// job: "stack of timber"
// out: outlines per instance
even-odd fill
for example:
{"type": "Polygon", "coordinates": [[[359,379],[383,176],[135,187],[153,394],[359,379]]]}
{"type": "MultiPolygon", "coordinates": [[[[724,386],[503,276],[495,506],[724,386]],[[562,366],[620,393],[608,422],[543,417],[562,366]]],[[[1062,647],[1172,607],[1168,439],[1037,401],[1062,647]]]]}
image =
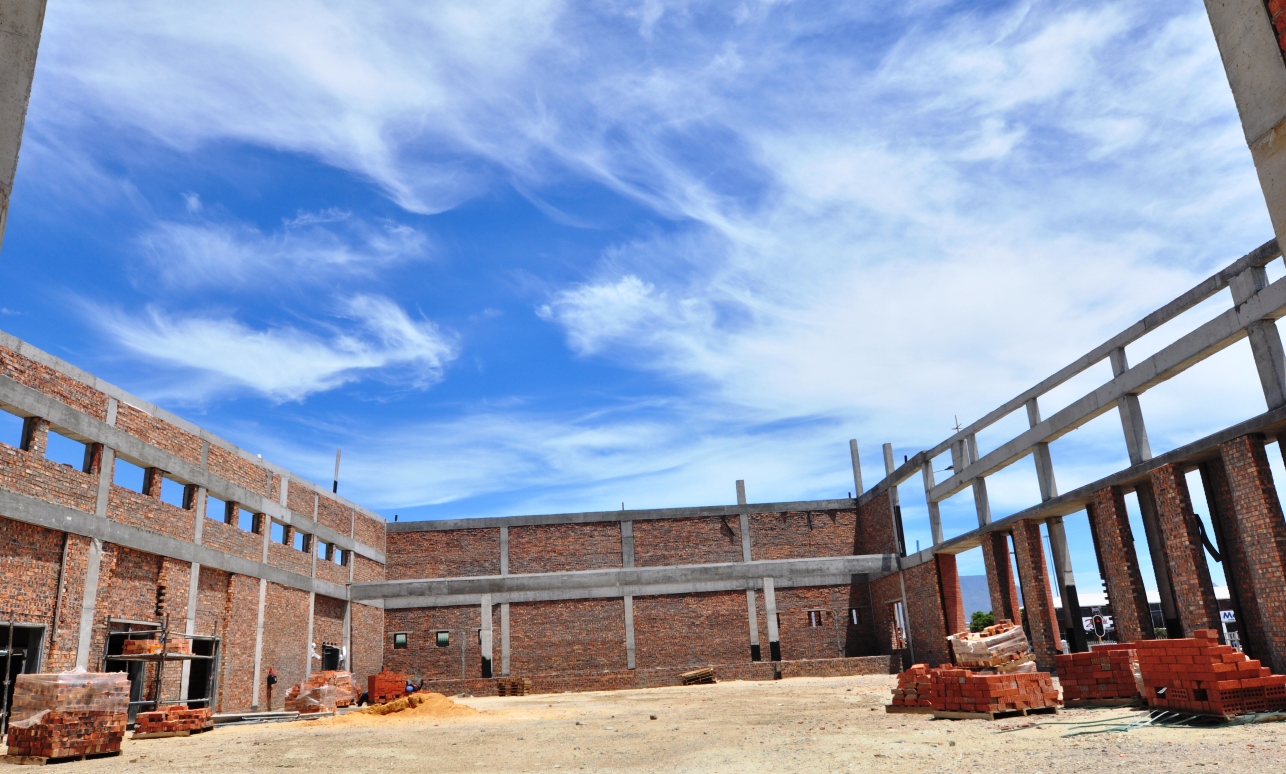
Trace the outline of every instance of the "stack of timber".
{"type": "Polygon", "coordinates": [[[78,669],[58,674],[26,674],[18,676],[15,685],[6,761],[13,763],[45,763],[49,761],[118,754],[126,730],[130,683],[126,673],[91,673],[78,669]]]}
{"type": "Polygon", "coordinates": [[[998,672],[1034,671],[1034,659],[1024,629],[1007,620],[1003,620],[978,632],[962,632],[948,637],[956,667],[972,670],[994,670],[998,672]]]}
{"type": "Polygon", "coordinates": [[[716,683],[714,667],[711,666],[685,672],[680,675],[682,685],[712,684],[716,683]]]}
{"type": "Polygon", "coordinates": [[[1216,629],[1196,630],[1193,638],[1140,641],[1129,644],[1136,650],[1144,688],[1144,696],[1151,707],[1223,716],[1286,710],[1286,675],[1272,675],[1270,670],[1229,646],[1219,644],[1216,629]]]}
{"type": "Polygon", "coordinates": [[[525,696],[531,694],[531,682],[530,678],[526,678],[510,677],[497,679],[497,696],[525,696]]]}
{"type": "Polygon", "coordinates": [[[1139,668],[1137,652],[1132,644],[1095,647],[1091,652],[1055,655],[1055,662],[1066,705],[1071,707],[1104,706],[1122,706],[1141,701],[1142,676],[1139,668]]]}
{"type": "Polygon", "coordinates": [[[132,738],[141,739],[183,736],[210,730],[214,727],[213,711],[208,708],[191,709],[185,704],[169,706],[157,711],[138,713],[135,720],[135,728],[132,738]]]}
{"type": "Polygon", "coordinates": [[[372,704],[380,704],[395,700],[406,695],[406,689],[408,676],[404,674],[386,670],[379,673],[368,676],[368,701],[372,704]]]}

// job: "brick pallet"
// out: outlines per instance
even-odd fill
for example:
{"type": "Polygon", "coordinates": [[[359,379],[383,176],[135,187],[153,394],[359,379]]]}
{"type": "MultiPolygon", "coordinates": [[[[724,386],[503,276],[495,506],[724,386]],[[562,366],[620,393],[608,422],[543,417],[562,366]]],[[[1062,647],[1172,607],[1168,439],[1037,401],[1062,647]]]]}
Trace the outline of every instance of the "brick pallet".
{"type": "Polygon", "coordinates": [[[1136,675],[1138,664],[1137,652],[1132,644],[1094,648],[1091,652],[1055,655],[1055,666],[1058,673],[1065,703],[1068,707],[1085,706],[1121,706],[1141,700],[1140,685],[1136,675]]]}
{"type": "Polygon", "coordinates": [[[945,713],[1000,714],[1015,713],[1024,714],[1032,710],[1053,710],[1061,703],[1057,689],[1053,686],[1051,676],[1046,673],[979,674],[963,669],[939,669],[929,687],[930,701],[937,717],[945,713]]]}
{"type": "Polygon", "coordinates": [[[81,670],[54,674],[20,674],[15,684],[8,737],[7,761],[18,763],[42,763],[52,760],[119,754],[127,723],[129,680],[124,673],[100,674],[81,670]]]}
{"type": "Polygon", "coordinates": [[[185,736],[213,729],[213,712],[208,708],[191,709],[184,705],[172,705],[158,711],[137,713],[135,724],[135,728],[132,738],[137,739],[160,738],[176,736],[185,736]]]}
{"type": "Polygon", "coordinates": [[[1270,670],[1231,647],[1218,644],[1218,631],[1197,630],[1192,638],[1131,642],[1131,647],[1136,648],[1144,686],[1144,695],[1150,707],[1224,716],[1286,710],[1286,675],[1272,675],[1270,670]]]}
{"type": "Polygon", "coordinates": [[[497,679],[497,696],[525,696],[531,694],[531,682],[530,678],[523,678],[511,677],[497,679]]]}
{"type": "Polygon", "coordinates": [[[8,732],[8,759],[22,758],[64,759],[83,758],[88,755],[118,754],[126,730],[127,716],[124,712],[89,710],[50,711],[43,714],[38,721],[28,727],[12,726],[8,732]]]}
{"type": "Polygon", "coordinates": [[[372,704],[380,704],[395,700],[406,695],[407,675],[388,671],[382,672],[368,676],[367,680],[368,688],[368,701],[372,704]]]}
{"type": "Polygon", "coordinates": [[[893,698],[890,704],[886,706],[886,713],[908,713],[931,714],[933,710],[929,696],[934,670],[930,670],[926,664],[917,664],[898,675],[898,687],[892,691],[893,698]]]}
{"type": "MultiPolygon", "coordinates": [[[[126,639],[122,644],[121,655],[159,655],[163,649],[159,637],[149,639],[126,639]]],[[[172,637],[167,640],[167,646],[164,650],[168,653],[192,655],[191,640],[186,638],[172,637]]]]}

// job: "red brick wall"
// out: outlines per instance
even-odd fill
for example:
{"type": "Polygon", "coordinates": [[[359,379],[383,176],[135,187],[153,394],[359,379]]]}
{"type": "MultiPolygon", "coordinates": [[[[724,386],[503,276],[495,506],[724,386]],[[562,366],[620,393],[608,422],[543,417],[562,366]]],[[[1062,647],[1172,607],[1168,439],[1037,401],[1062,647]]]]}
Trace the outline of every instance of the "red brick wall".
{"type": "Polygon", "coordinates": [[[242,530],[237,525],[229,525],[206,516],[202,528],[202,544],[211,548],[255,561],[261,561],[263,536],[242,530]]]}
{"type": "Polygon", "coordinates": [[[256,632],[259,585],[258,579],[237,575],[231,575],[223,614],[222,629],[224,633],[222,661],[223,668],[219,683],[220,711],[225,712],[245,711],[251,707],[254,671],[254,648],[256,632]]]}
{"type": "Polygon", "coordinates": [[[94,627],[89,654],[89,667],[91,672],[101,668],[107,616],[144,621],[160,621],[156,612],[157,592],[161,561],[161,557],[110,544],[104,544],[97,590],[94,627]]]}
{"type": "Polygon", "coordinates": [[[873,632],[873,654],[889,654],[893,652],[894,642],[895,617],[893,613],[893,603],[902,601],[902,590],[899,574],[895,573],[870,582],[869,589],[872,604],[873,632]]]}
{"type": "Polygon", "coordinates": [[[620,522],[602,522],[600,523],[518,526],[509,528],[508,538],[509,558],[509,570],[510,574],[558,572],[615,568],[622,567],[622,547],[620,522]]]}
{"type": "Polygon", "coordinates": [[[380,582],[385,580],[384,566],[374,561],[359,555],[354,554],[352,558],[354,575],[354,582],[380,582]]]}
{"type": "Polygon", "coordinates": [[[1108,599],[1111,605],[1118,641],[1127,642],[1154,638],[1154,630],[1123,493],[1120,487],[1110,487],[1094,492],[1094,502],[1086,508],[1100,574],[1105,583],[1108,599]]]}
{"type": "Polygon", "coordinates": [[[956,556],[951,554],[940,554],[936,556],[938,568],[941,597],[946,628],[951,634],[967,631],[968,623],[965,614],[959,579],[956,556]]]}
{"type": "Polygon", "coordinates": [[[915,661],[933,666],[951,663],[945,639],[950,633],[944,616],[937,561],[940,556],[930,561],[905,570],[903,574],[905,578],[909,624],[915,661]]]}
{"type": "MultiPolygon", "coordinates": [[[[59,615],[60,619],[42,670],[51,672],[64,671],[74,667],[79,634],[79,623],[87,569],[90,539],[82,536],[68,534],[67,564],[63,576],[63,606],[59,615]]],[[[18,561],[25,561],[25,557],[19,556],[18,561]]]]}
{"type": "Polygon", "coordinates": [[[322,580],[343,585],[348,582],[348,568],[343,566],[338,565],[319,556],[316,563],[316,577],[322,580]]]}
{"type": "Polygon", "coordinates": [[[1264,439],[1258,436],[1243,436],[1222,445],[1221,452],[1232,508],[1219,508],[1219,514],[1229,540],[1223,544],[1226,553],[1224,566],[1227,573],[1230,563],[1235,568],[1237,593],[1244,621],[1239,629],[1250,634],[1250,654],[1277,673],[1286,672],[1286,524],[1264,448],[1264,439]]]}
{"type": "MultiPolygon", "coordinates": [[[[633,598],[637,668],[644,669],[654,667],[694,667],[720,663],[734,664],[750,661],[748,614],[745,591],[684,594],[633,598]]],[[[763,660],[768,660],[768,644],[765,636],[761,641],[763,645],[763,660]]]]}
{"type": "Polygon", "coordinates": [[[982,542],[985,570],[987,576],[993,616],[996,621],[1005,620],[1016,622],[1020,620],[1020,603],[1010,555],[1009,537],[1007,533],[993,532],[982,535],[982,542]]]}
{"type": "Polygon", "coordinates": [[[180,508],[131,490],[112,484],[110,488],[108,503],[108,517],[114,521],[128,524],[146,530],[189,541],[193,540],[195,519],[194,512],[180,508]]]}
{"type": "Polygon", "coordinates": [[[173,425],[151,416],[142,411],[124,403],[118,403],[116,423],[116,427],[126,433],[146,443],[157,447],[194,465],[200,466],[202,442],[200,438],[173,425]]]}
{"type": "Polygon", "coordinates": [[[260,695],[261,709],[267,706],[266,680],[268,669],[273,667],[278,678],[278,685],[274,687],[271,710],[283,710],[285,696],[290,687],[304,680],[309,604],[308,593],[269,582],[267,586],[265,610],[260,695]]]}
{"type": "MultiPolygon", "coordinates": [[[[623,669],[627,667],[623,600],[618,598],[510,604],[511,675],[520,676],[550,672],[623,669]]],[[[499,620],[496,624],[496,668],[499,669],[499,620]]]]}
{"type": "Polygon", "coordinates": [[[97,492],[97,477],[45,459],[42,454],[20,450],[6,444],[0,444],[0,487],[15,492],[90,513],[94,512],[97,492]]]}
{"type": "Polygon", "coordinates": [[[636,566],[663,566],[744,561],[738,516],[723,517],[711,517],[634,521],[633,528],[636,566]]]}
{"type": "Polygon", "coordinates": [[[386,547],[385,525],[382,521],[378,521],[358,512],[353,512],[354,536],[356,540],[379,551],[384,551],[386,547]]]}
{"type": "Polygon", "coordinates": [[[384,624],[384,610],[355,602],[352,606],[352,648],[351,669],[356,684],[366,686],[368,676],[381,671],[383,662],[384,624]]]}
{"type": "Polygon", "coordinates": [[[1199,629],[1221,629],[1220,614],[1194,515],[1185,478],[1182,472],[1173,465],[1167,465],[1154,470],[1150,476],[1157,515],[1165,545],[1165,552],[1174,591],[1176,607],[1184,632],[1169,632],[1170,637],[1188,635],[1199,629]]]}
{"type": "Polygon", "coordinates": [[[386,556],[389,580],[494,575],[500,575],[500,528],[390,533],[386,556]]]}
{"type": "MultiPolygon", "coordinates": [[[[480,625],[480,607],[476,605],[397,610],[385,610],[384,664],[391,670],[422,678],[440,678],[481,677],[481,666],[478,640],[476,632],[480,625]],[[395,631],[409,633],[407,648],[398,650],[392,648],[392,635],[395,631]],[[436,630],[450,630],[450,644],[445,647],[436,647],[434,634],[436,630]]],[[[498,656],[498,648],[494,648],[493,655],[498,656]]]]}
{"type": "Polygon", "coordinates": [[[1016,563],[1023,592],[1023,599],[1027,622],[1027,632],[1038,667],[1043,671],[1055,671],[1053,656],[1061,652],[1061,636],[1055,613],[1048,566],[1046,562],[1039,521],[1024,520],[1016,523],[1012,533],[1016,563]]]}
{"type": "MultiPolygon", "coordinates": [[[[317,645],[317,655],[320,656],[322,644],[342,647],[344,640],[343,633],[344,601],[322,595],[316,595],[314,603],[314,618],[312,642],[317,645]]],[[[376,633],[378,644],[382,647],[383,632],[381,626],[381,631],[376,633]]],[[[320,659],[313,659],[313,671],[320,670],[320,659]]],[[[356,626],[354,632],[355,637],[357,633],[356,626]]]]}
{"type": "MultiPolygon", "coordinates": [[[[287,509],[311,519],[313,515],[316,493],[292,482],[287,491],[287,509]]],[[[341,534],[347,534],[346,524],[341,534]]]]}
{"type": "Polygon", "coordinates": [[[350,508],[324,496],[319,496],[317,521],[343,535],[349,535],[351,530],[350,508]]]}
{"type": "MultiPolygon", "coordinates": [[[[776,608],[781,620],[779,634],[782,660],[805,659],[830,659],[844,657],[846,644],[849,586],[825,586],[775,589],[776,608]],[[815,627],[810,624],[809,610],[820,610],[821,625],[815,627]]],[[[742,630],[728,634],[738,640],[743,650],[748,653],[746,627],[743,623],[742,630]]],[[[744,594],[741,601],[744,610],[744,594]]]]}
{"type": "Polygon", "coordinates": [[[202,567],[198,579],[197,611],[195,625],[195,634],[223,637],[224,661],[227,657],[226,649],[230,646],[223,630],[225,610],[228,604],[229,586],[232,578],[229,573],[207,567],[202,567]]]}
{"type": "Polygon", "coordinates": [[[752,540],[752,560],[769,560],[849,555],[853,552],[856,518],[855,511],[833,511],[795,512],[750,515],[750,529],[752,540]]]}
{"type": "Polygon", "coordinates": [[[897,553],[897,539],[891,502],[890,492],[886,491],[860,506],[855,535],[854,554],[863,555],[897,553]]]}
{"type": "Polygon", "coordinates": [[[288,546],[272,541],[269,545],[268,560],[270,565],[306,576],[311,576],[312,559],[309,553],[297,550],[293,546],[288,546]]]}
{"type": "Polygon", "coordinates": [[[106,419],[107,396],[95,389],[36,362],[21,356],[9,349],[0,346],[0,373],[100,420],[106,419]]]}
{"type": "MultiPolygon", "coordinates": [[[[63,533],[0,518],[0,576],[5,582],[4,602],[0,605],[5,613],[11,613],[21,622],[51,624],[57,596],[58,577],[62,559],[63,533]]],[[[75,599],[75,611],[79,613],[80,596],[75,599]]],[[[70,600],[64,599],[64,606],[70,600]]]]}
{"type": "Polygon", "coordinates": [[[209,449],[207,463],[207,467],[210,472],[255,493],[265,496],[269,495],[267,470],[219,446],[212,444],[209,449]]]}

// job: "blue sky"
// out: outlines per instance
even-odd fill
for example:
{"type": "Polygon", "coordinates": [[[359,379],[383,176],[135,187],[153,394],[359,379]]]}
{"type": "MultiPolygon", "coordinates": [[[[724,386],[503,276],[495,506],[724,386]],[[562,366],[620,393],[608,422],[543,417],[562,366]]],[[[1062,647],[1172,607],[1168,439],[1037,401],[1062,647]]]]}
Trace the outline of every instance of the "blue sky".
{"type": "MultiPolygon", "coordinates": [[[[876,477],[881,442],[912,454],[1017,393],[1270,236],[1269,222],[1201,2],[665,2],[209,3],[59,1],[48,10],[3,256],[2,328],[320,482],[328,480],[335,447],[344,447],[341,492],[390,516],[429,518],[726,503],[744,478],[751,502],[845,496],[852,490],[846,439],[860,440],[868,481],[876,477]]],[[[1248,354],[1237,346],[1143,398],[1155,452],[1264,410],[1248,354]]],[[[1108,415],[1053,447],[1064,491],[1119,467],[1125,455],[1118,422],[1108,415]]],[[[1036,484],[1026,461],[991,482],[997,516],[1032,503],[1036,484]]],[[[948,533],[970,527],[973,505],[959,496],[943,506],[948,533]]],[[[1101,368],[1045,402],[1046,414],[1107,378],[1101,368]]],[[[919,481],[903,486],[912,541],[929,535],[914,503],[919,481]]],[[[982,438],[984,449],[1022,428],[1015,417],[982,438]]],[[[1093,576],[1093,556],[1082,530],[1076,571],[1093,576]]],[[[1166,340],[1132,347],[1135,361],[1166,340]]]]}

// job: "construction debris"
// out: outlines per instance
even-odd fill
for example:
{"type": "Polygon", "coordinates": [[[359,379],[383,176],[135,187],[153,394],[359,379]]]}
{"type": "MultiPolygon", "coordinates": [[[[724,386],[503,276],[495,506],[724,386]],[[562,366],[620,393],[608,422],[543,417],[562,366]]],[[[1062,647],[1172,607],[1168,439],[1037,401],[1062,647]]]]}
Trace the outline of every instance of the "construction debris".
{"type": "Polygon", "coordinates": [[[213,711],[208,708],[191,709],[185,704],[167,706],[158,711],[138,713],[135,719],[135,727],[132,739],[160,738],[175,736],[184,736],[209,730],[214,727],[213,711]]]}
{"type": "Polygon", "coordinates": [[[714,668],[710,666],[693,670],[680,674],[681,685],[713,684],[716,682],[714,668]]]}
{"type": "Polygon", "coordinates": [[[50,759],[82,758],[88,755],[118,754],[126,730],[130,683],[126,673],[90,673],[81,668],[57,674],[20,674],[15,684],[6,760],[17,763],[43,763],[50,759]]]}
{"type": "Polygon", "coordinates": [[[935,717],[952,717],[951,712],[960,715],[991,716],[987,719],[1012,713],[1025,714],[1033,710],[1055,711],[1061,703],[1059,692],[1048,673],[979,674],[963,669],[938,669],[929,687],[929,698],[935,717]]]}
{"type": "Polygon", "coordinates": [[[530,678],[526,678],[510,677],[497,679],[497,696],[525,696],[531,694],[531,682],[530,678]]]}

